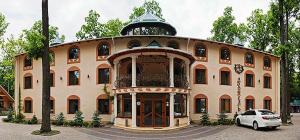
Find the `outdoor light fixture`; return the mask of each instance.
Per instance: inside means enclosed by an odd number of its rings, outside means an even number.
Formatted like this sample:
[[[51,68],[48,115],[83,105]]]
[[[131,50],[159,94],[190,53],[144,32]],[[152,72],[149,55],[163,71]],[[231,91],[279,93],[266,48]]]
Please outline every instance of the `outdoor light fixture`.
[[[60,77],[60,81],[61,80],[64,78]]]
[[[37,82],[38,84],[38,79]]]
[[[213,79],[215,79],[215,75],[213,75]]]
[[[89,74],[88,73],[87,78],[90,78]]]
[[[260,84],[260,79],[258,81]]]

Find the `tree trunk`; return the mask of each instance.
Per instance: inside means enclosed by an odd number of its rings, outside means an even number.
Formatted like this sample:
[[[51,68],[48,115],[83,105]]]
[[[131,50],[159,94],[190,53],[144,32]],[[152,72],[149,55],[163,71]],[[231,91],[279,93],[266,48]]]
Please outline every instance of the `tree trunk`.
[[[49,132],[51,131],[50,116],[50,73],[49,54],[49,26],[48,7],[48,0],[42,0],[42,21],[43,35],[45,38],[43,41],[43,45],[44,45],[43,49],[42,64],[42,73],[43,77],[42,88],[42,123],[40,131],[43,132]]]
[[[287,61],[286,57],[286,52],[284,49],[284,51],[281,55],[281,91],[281,111],[282,123],[286,124],[287,122],[287,108],[286,104],[287,98],[287,79],[286,75],[287,71],[286,66]],[[280,43],[281,45],[285,45],[285,39],[286,41],[285,32],[286,32],[285,29],[284,21],[283,0],[279,0],[279,6],[280,30]]]

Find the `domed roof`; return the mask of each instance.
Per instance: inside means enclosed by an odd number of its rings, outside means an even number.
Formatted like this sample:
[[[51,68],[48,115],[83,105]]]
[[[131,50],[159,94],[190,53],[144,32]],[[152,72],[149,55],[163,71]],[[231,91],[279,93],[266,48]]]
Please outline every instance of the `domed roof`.
[[[127,25],[121,30],[121,34],[124,35],[130,35],[129,32],[132,31],[137,28],[143,28],[141,27],[150,28],[155,28],[159,29],[160,32],[154,33],[148,33],[148,32],[144,34],[142,33],[136,34],[139,35],[158,35],[162,34],[171,35],[176,35],[176,30],[173,26],[168,23],[167,23],[162,19],[156,16],[149,12],[145,12],[144,14],[137,18]],[[163,33],[162,31],[163,29]]]

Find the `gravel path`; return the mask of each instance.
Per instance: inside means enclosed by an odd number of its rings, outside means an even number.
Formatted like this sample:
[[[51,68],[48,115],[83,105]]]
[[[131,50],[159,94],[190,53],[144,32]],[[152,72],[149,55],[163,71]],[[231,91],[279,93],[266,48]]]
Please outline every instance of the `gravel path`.
[[[159,132],[137,132],[127,131],[119,129],[113,128],[95,128],[91,129],[83,128],[57,127],[51,127],[55,130],[59,130],[61,134],[49,137],[39,136],[35,136],[30,134],[31,132],[40,128],[40,125],[26,125],[20,124],[4,123],[0,121],[0,140],[43,140],[88,140],[111,139],[118,139],[122,140],[133,139],[162,140],[160,139],[181,140],[183,139],[188,140],[192,139],[209,140],[254,140],[300,140],[300,114],[294,114],[293,121],[294,125],[290,126],[282,126],[276,130],[265,130],[255,131],[250,128],[246,127],[228,126],[204,127],[198,126],[191,126],[187,128],[179,130],[174,130]]]

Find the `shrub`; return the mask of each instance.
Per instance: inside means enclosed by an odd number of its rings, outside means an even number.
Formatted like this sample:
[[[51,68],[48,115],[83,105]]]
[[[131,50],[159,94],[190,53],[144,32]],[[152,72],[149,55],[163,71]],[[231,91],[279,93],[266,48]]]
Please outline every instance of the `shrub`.
[[[9,122],[13,121],[14,117],[14,112],[12,108],[9,108],[7,116],[8,123]]]
[[[68,121],[69,126],[76,126],[75,121]]]
[[[38,122],[36,115],[33,115],[32,119],[30,121],[31,124],[37,124]]]
[[[223,113],[218,114],[218,123],[222,125],[226,125],[226,124],[228,121],[227,117],[228,119],[228,115],[226,115],[226,114],[222,112]]]
[[[79,111],[76,111],[74,119],[74,125],[77,126],[82,127],[84,120],[83,121],[84,117],[82,115],[83,113]]]
[[[91,122],[92,127],[100,127],[101,125],[101,118],[99,117],[99,113],[96,111],[95,111],[92,118],[92,124]]]
[[[13,121],[13,122],[18,123],[23,123],[24,121],[25,116],[21,113],[20,113],[16,115],[15,116],[15,117]]]
[[[60,114],[59,113],[55,119],[55,121],[54,121],[56,126],[59,126],[64,125],[65,118],[62,112]]]
[[[208,113],[206,112],[204,113],[203,113],[200,119],[200,123],[205,126],[210,125],[211,124]]]
[[[63,124],[63,126],[70,126],[70,122],[68,121],[64,121]]]
[[[83,127],[87,127],[86,128],[90,127],[90,123],[88,122],[83,122]]]
[[[2,121],[5,122],[12,122],[7,118],[3,118]]]
[[[214,126],[216,126],[220,124],[216,121],[215,121],[210,124]]]

